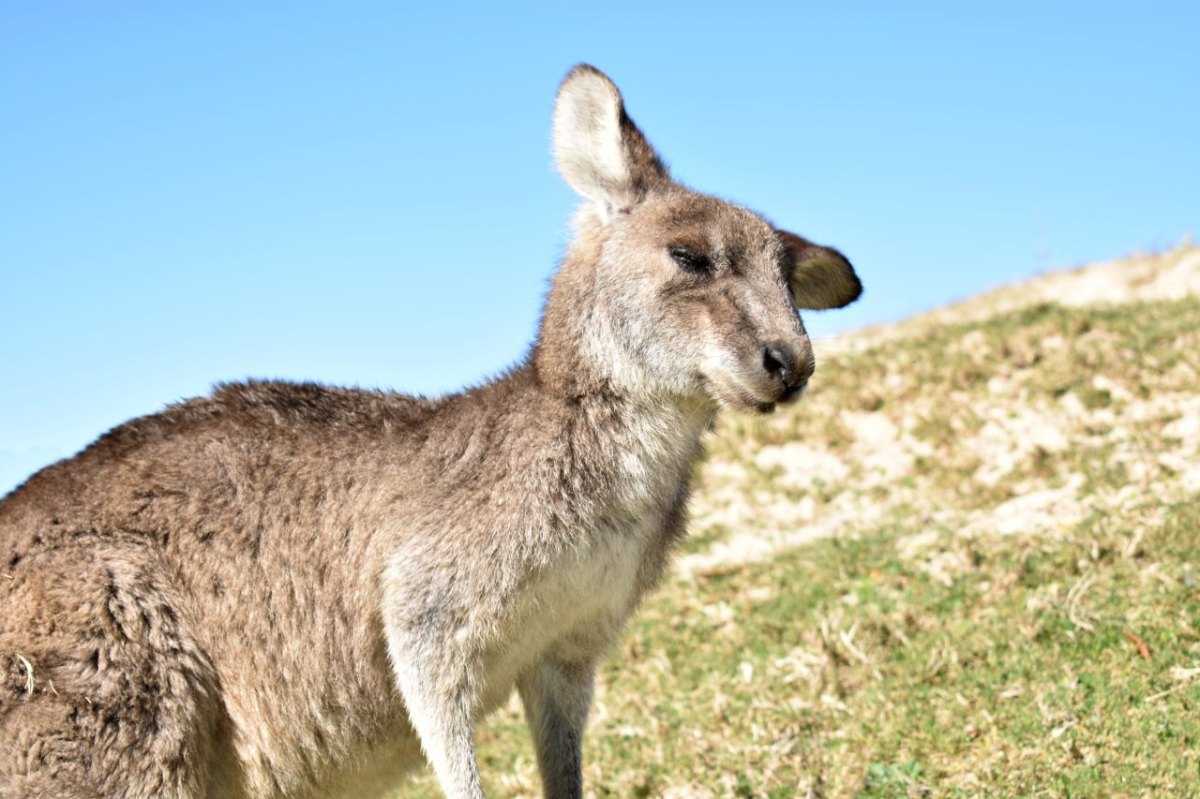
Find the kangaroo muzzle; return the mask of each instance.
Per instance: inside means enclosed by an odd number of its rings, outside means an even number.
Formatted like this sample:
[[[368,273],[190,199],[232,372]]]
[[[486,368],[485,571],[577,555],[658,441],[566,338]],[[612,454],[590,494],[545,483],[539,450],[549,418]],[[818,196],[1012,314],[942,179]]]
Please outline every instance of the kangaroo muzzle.
[[[805,339],[801,345],[792,345],[782,340],[771,341],[764,346],[762,354],[762,366],[778,392],[775,401],[784,402],[797,398],[803,391],[815,368],[815,361],[810,343]]]

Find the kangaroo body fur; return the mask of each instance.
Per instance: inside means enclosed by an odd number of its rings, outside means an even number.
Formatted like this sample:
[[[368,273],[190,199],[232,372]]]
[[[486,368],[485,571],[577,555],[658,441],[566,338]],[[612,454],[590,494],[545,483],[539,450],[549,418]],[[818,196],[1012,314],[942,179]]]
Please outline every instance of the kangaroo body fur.
[[[548,293],[537,342],[521,365],[479,388],[437,399],[282,382],[235,383],[116,428],[75,457],[46,468],[0,502],[0,797],[366,797],[394,789],[400,775],[428,759],[449,798],[482,797],[473,743],[474,723],[517,689],[525,706],[547,797],[581,796],[581,743],[597,660],[611,646],[646,591],[659,580],[683,529],[690,474],[715,411],[721,406],[766,411],[801,394],[814,362],[796,307],[835,308],[856,299],[862,286],[841,255],[771,226],[759,215],[678,185],[626,113],[618,89],[598,70],[580,65],[562,83],[555,108],[555,155],[561,173],[584,198],[573,241]]]

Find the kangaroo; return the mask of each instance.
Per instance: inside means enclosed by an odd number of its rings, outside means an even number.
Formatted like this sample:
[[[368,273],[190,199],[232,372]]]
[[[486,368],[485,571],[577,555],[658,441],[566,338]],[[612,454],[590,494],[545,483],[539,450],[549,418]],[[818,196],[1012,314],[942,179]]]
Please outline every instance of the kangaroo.
[[[482,798],[473,725],[517,689],[526,711],[546,797],[581,797],[581,744],[598,659],[611,647],[644,594],[662,577],[673,547],[683,535],[690,473],[701,452],[701,437],[720,407],[766,412],[801,395],[815,364],[798,308],[838,308],[858,298],[862,285],[843,255],[776,228],[753,212],[678,184],[626,112],[617,87],[598,69],[580,64],[567,75],[556,96],[552,144],[558,170],[583,199],[575,234],[548,292],[537,338],[526,358],[504,375],[469,390],[436,399],[301,383],[255,381],[220,385],[211,393],[114,428],[76,456],[39,471],[0,503],[0,797],[368,797],[394,791],[401,776],[427,759],[451,799]]]

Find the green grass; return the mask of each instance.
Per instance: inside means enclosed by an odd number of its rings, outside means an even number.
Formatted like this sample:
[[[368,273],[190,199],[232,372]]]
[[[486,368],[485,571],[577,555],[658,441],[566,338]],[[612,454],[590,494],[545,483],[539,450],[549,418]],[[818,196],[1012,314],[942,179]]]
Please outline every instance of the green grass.
[[[599,718],[590,727],[585,751],[589,789],[597,797],[659,796],[674,788],[683,796],[788,797],[802,795],[861,797],[958,796],[1186,796],[1200,793],[1200,679],[1182,681],[1172,669],[1200,667],[1200,591],[1189,573],[1200,561],[1200,497],[1169,508],[1136,542],[1134,531],[1107,518],[1091,518],[1066,538],[961,539],[947,530],[914,550],[902,542],[918,530],[882,529],[862,538],[824,540],[766,563],[691,584],[674,582],[642,608],[621,650],[603,665]],[[489,796],[532,796],[536,785],[529,741],[518,716],[506,711],[479,736]],[[927,565],[938,559],[954,564],[953,578],[935,579]],[[412,787],[412,796],[438,796],[428,776]],[[1147,660],[1127,631],[1148,645]]]
[[[1179,444],[1159,434],[1174,417],[1169,409],[1147,413],[1148,401],[1195,394],[1200,384],[1200,300],[1083,310],[1043,305],[979,322],[947,326],[823,363],[824,382],[800,410],[767,418],[731,418],[722,423],[710,455],[744,465],[745,488],[794,501],[813,495],[821,508],[855,492],[887,512],[764,562],[714,569],[690,582],[672,577],[637,613],[620,647],[605,661],[585,748],[586,792],[593,797],[1081,797],[1200,796],[1200,496],[1172,489],[1176,474],[1156,457]],[[856,465],[844,483],[786,487],[752,460],[762,447],[800,440],[840,455],[857,451],[844,412],[885,414],[932,453],[915,459],[910,472],[860,491]],[[1036,409],[1069,422],[1067,446],[1052,452],[1034,448],[995,484],[979,485],[980,454],[962,443],[1008,402],[1014,413]],[[518,708],[511,706],[481,726],[478,745],[489,797],[540,796],[532,751]],[[1085,511],[1048,532],[1003,534],[966,523],[1031,490],[1061,488],[1069,474],[1082,475],[1074,500]],[[700,519],[684,552],[700,552],[739,531]],[[403,788],[402,796],[439,797],[435,782],[426,774]],[[998,375],[1006,380],[1005,394],[987,383]]]

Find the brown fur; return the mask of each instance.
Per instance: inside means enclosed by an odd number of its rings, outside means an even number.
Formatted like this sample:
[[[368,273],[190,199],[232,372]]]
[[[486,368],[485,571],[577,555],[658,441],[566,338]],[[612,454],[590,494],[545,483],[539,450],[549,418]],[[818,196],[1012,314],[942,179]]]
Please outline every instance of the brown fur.
[[[556,115],[556,151],[566,179],[591,201],[578,218],[578,234],[552,284],[537,341],[525,362],[484,386],[438,399],[280,382],[233,384],[114,429],[77,456],[44,469],[0,503],[0,742],[0,797],[298,797],[379,795],[426,753],[449,797],[481,797],[471,734],[474,722],[518,689],[525,703],[548,796],[580,796],[580,745],[596,660],[613,642],[645,591],[657,582],[682,531],[689,477],[704,431],[718,405],[766,410],[799,394],[813,367],[795,303],[822,308],[854,300],[859,284],[842,256],[776,230],[751,212],[674,184],[605,76],[580,66],[564,82]],[[796,273],[812,262],[822,266],[811,291]]]

